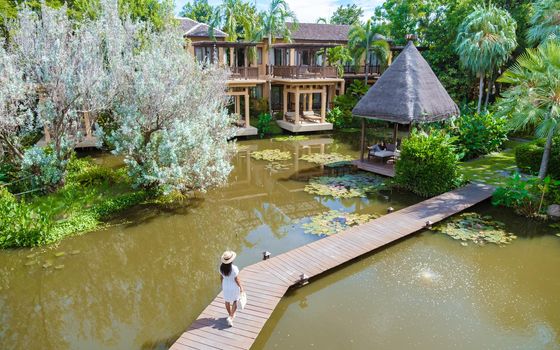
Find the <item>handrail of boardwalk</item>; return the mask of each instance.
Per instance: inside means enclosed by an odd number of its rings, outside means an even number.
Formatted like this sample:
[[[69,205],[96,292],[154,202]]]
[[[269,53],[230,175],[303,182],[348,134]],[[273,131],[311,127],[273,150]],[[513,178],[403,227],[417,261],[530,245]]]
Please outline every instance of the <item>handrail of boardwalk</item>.
[[[384,216],[361,225],[350,228],[340,233],[319,240],[244,268],[240,273],[249,301],[245,309],[237,312],[233,327],[228,327],[225,320],[226,314],[221,293],[207,306],[197,319],[180,337],[172,346],[173,350],[192,349],[249,349],[286,291],[292,286],[298,284],[302,273],[310,277],[315,276],[401,238],[425,228],[427,221],[435,223],[487,199],[492,196],[493,187],[474,183],[459,189],[448,192]]]

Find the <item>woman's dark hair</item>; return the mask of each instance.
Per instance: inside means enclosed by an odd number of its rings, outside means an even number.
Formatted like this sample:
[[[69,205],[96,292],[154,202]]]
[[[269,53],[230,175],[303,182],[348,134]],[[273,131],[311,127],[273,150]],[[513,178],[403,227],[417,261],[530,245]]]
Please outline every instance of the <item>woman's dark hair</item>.
[[[220,270],[223,276],[229,276],[232,270],[232,264],[230,263],[227,264],[223,263],[220,266]]]

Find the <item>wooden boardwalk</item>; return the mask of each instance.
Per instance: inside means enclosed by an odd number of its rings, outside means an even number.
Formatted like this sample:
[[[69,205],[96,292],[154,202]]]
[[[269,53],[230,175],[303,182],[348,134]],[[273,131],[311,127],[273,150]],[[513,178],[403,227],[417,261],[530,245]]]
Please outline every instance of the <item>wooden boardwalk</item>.
[[[389,164],[377,161],[377,162],[365,160],[363,161],[359,160],[355,160],[351,162],[358,168],[362,170],[385,176],[390,177],[395,177],[395,171],[394,164],[389,163]]]
[[[338,234],[330,236],[244,268],[239,274],[248,296],[248,303],[246,308],[237,312],[233,327],[229,328],[226,323],[226,313],[222,296],[220,293],[172,346],[173,350],[196,349],[231,349],[236,350],[249,349],[286,291],[293,285],[297,285],[302,273],[310,277],[316,276],[333,268],[344,264],[365,254],[424,228],[428,220],[435,223],[464,210],[490,197],[493,191],[491,186],[479,184],[472,184],[446,193],[376,219],[362,225],[353,227]]]

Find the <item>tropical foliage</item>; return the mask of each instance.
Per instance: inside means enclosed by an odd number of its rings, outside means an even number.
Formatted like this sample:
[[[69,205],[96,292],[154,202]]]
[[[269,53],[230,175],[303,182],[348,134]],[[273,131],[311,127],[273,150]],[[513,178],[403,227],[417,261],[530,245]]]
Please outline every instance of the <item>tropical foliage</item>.
[[[441,131],[432,131],[429,135],[423,132],[419,132],[414,130],[408,138],[403,139],[401,149],[400,158],[395,167],[395,183],[400,187],[405,188],[421,196],[429,197],[443,193],[457,187],[461,184],[461,178],[458,169],[458,158],[455,152],[454,139],[447,134]]]
[[[516,172],[504,185],[497,188],[493,195],[492,200],[492,204],[513,208],[518,214],[529,217],[538,218],[546,218],[544,212],[548,204],[555,204],[558,198],[557,195],[560,182],[547,177],[543,179],[535,178],[524,178]]]
[[[508,12],[492,4],[487,6],[476,6],[473,12],[467,16],[461,25],[456,39],[457,51],[463,66],[479,76],[479,94],[477,112],[481,112],[482,99],[484,91],[484,78],[488,76],[491,82],[495,71],[506,62],[517,45],[516,36],[516,22]],[[489,83],[486,104],[487,106],[491,88],[493,83]]]
[[[530,43],[537,44],[542,43],[548,40],[560,40],[560,2],[556,0],[538,0],[533,3],[532,15],[530,21],[531,26],[528,31],[527,36]]]
[[[507,120],[503,117],[497,117],[490,113],[484,114],[467,114],[462,116],[457,119],[450,131],[452,135],[456,136],[457,153],[464,159],[470,159],[493,152],[500,150],[504,142],[508,139],[507,135],[509,130],[507,126]]]
[[[515,160],[518,168],[526,174],[537,175],[541,165],[546,139],[539,139],[534,141],[521,144],[515,148]],[[556,135],[553,139],[547,171],[548,175],[555,179],[560,179],[560,138]]]
[[[515,130],[521,130],[529,128],[535,128],[537,136],[546,139],[539,173],[539,177],[543,180],[547,173],[553,137],[560,131],[558,124],[560,120],[560,41],[549,41],[535,49],[527,49],[525,53],[519,56],[515,64],[500,77],[498,81],[512,85],[512,87],[503,93],[502,98],[498,103],[498,110],[501,115],[511,116],[510,126]]]
[[[382,65],[386,65],[390,54],[389,45],[385,40],[379,38],[375,35],[380,33],[378,28],[370,18],[365,24],[357,23],[352,26],[348,35],[348,44],[355,63],[361,62],[363,59],[365,66],[365,74],[364,81],[367,86],[368,82],[370,59],[370,53],[374,53]]]
[[[317,22],[320,23],[326,23],[342,25],[350,25],[358,23],[364,12],[362,8],[355,4],[348,4],[344,5],[341,5],[336,9],[328,21],[326,18],[319,18]]]
[[[214,13],[214,9],[208,2],[208,0],[193,0],[193,2],[187,2],[182,8],[180,12],[180,16],[189,18],[195,20],[199,22],[208,24],[211,23],[212,17]]]

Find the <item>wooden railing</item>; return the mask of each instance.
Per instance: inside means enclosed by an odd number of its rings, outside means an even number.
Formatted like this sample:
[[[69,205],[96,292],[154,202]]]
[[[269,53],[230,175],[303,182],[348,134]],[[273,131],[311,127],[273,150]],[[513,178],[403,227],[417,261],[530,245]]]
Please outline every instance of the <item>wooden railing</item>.
[[[268,66],[267,73],[276,77],[296,79],[329,78],[337,78],[337,72],[336,67],[326,66],[325,67],[319,66],[273,66],[271,72],[270,68],[272,68]]]
[[[233,67],[229,69],[231,72],[230,79],[258,79],[259,77],[259,68],[257,67]]]

